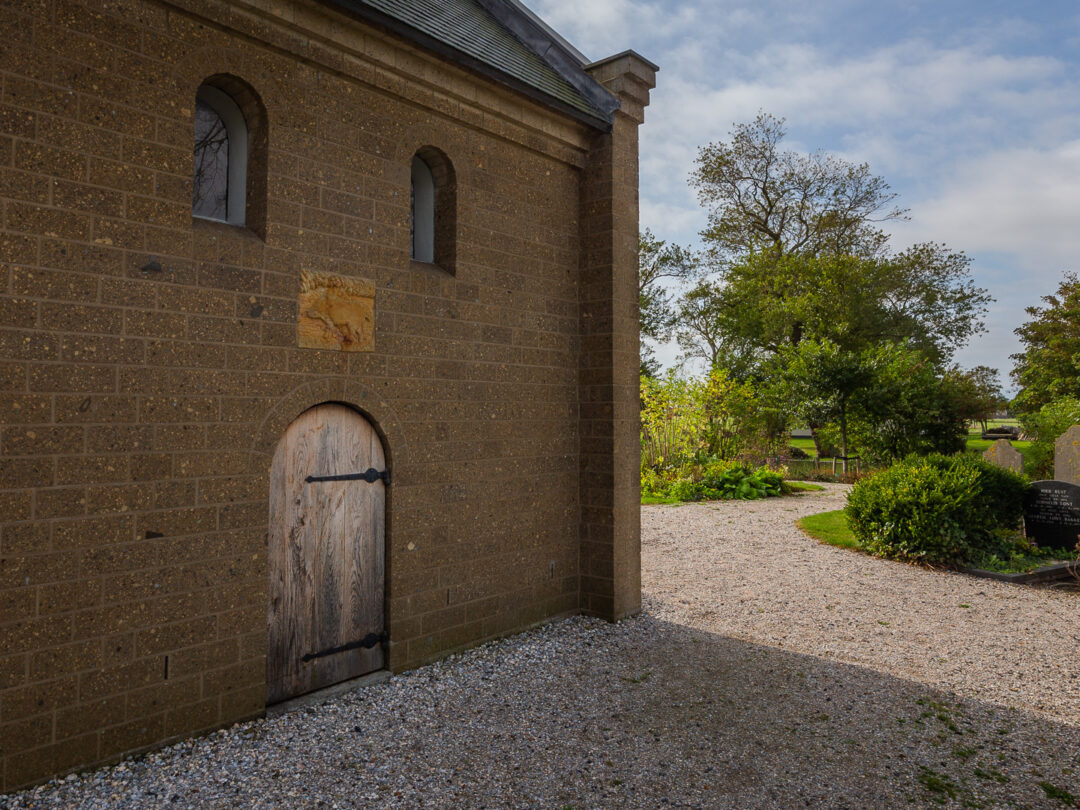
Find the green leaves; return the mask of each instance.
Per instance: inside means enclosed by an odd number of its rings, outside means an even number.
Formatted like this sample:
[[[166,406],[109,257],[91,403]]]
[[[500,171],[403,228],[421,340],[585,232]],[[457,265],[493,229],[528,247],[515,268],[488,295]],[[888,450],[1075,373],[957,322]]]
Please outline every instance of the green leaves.
[[[767,469],[756,469],[735,459],[751,453],[760,457],[778,438],[770,419],[773,411],[763,404],[750,384],[733,380],[720,368],[701,378],[686,378],[673,373],[660,380],[641,377],[641,489],[646,496],[685,501],[708,499],[756,499],[781,494],[782,475]]]
[[[858,254],[874,250],[886,239],[875,223],[904,218],[904,211],[891,205],[895,197],[882,177],[873,175],[866,164],[854,164],[823,153],[806,154],[780,150],[785,133],[784,120],[760,112],[753,122],[734,125],[729,142],[714,142],[701,148],[691,181],[703,206],[709,211],[708,229],[702,233],[716,262],[723,264],[735,259],[764,252],[812,255],[821,253]]]
[[[1027,485],[1025,478],[970,456],[910,457],[888,469],[858,482],[850,494],[846,511],[853,533],[867,551],[887,558],[935,564],[954,564],[966,562],[978,552],[996,546],[998,530],[1015,528],[1021,515],[1023,494]]]
[[[985,331],[983,317],[993,299],[971,280],[969,257],[935,242],[918,244],[899,252],[892,251],[880,223],[906,218],[884,179],[872,173],[866,164],[856,164],[819,152],[807,154],[783,150],[784,121],[762,112],[752,122],[735,125],[728,140],[702,146],[691,181],[710,219],[702,234],[715,275],[696,286],[680,299],[676,335],[687,356],[730,365],[742,377],[749,366],[809,339],[829,341],[855,353],[875,344],[904,342],[941,366],[973,336]]]
[[[905,343],[883,343],[857,349],[846,348],[828,340],[805,339],[796,347],[782,350],[772,368],[779,379],[789,412],[814,428],[819,438],[831,437],[839,440],[841,455],[858,455],[870,461],[896,460],[914,452],[957,452],[963,449],[966,432],[965,419],[954,398],[950,383],[925,356]]]
[[[643,468],[683,468],[686,464],[709,458],[729,459],[749,450],[758,449],[772,439],[770,421],[771,411],[763,404],[750,384],[733,380],[723,369],[718,368],[701,378],[691,378],[672,373],[659,380],[647,377],[641,377],[641,432]]]
[[[718,279],[704,281],[684,295],[679,304],[680,319],[675,331],[682,347],[706,356],[722,346],[748,348],[770,355],[796,345],[804,339],[828,340],[854,352],[879,343],[906,341],[936,363],[948,362],[957,348],[984,330],[982,316],[993,298],[970,280],[970,258],[937,244],[916,245],[898,256],[804,255],[761,253],[738,258],[720,269]]]
[[[646,228],[639,236],[638,268],[639,290],[639,324],[641,336],[654,340],[666,340],[674,326],[676,317],[672,295],[663,285],[664,280],[686,282],[697,278],[700,272],[700,261],[696,254],[688,249],[659,240]],[[654,371],[656,366],[651,349],[642,343],[641,365]]]
[[[685,469],[682,476],[666,484],[659,477],[643,476],[642,487],[643,494],[654,497],[683,501],[717,500],[754,500],[781,495],[783,491],[783,479],[780,473],[763,467],[755,469],[743,463],[715,461],[702,465],[692,465]]]
[[[1027,463],[1028,471],[1038,478],[1048,478],[1053,477],[1055,441],[1070,427],[1075,424],[1080,424],[1080,399],[1073,397],[1061,397],[1045,404],[1036,411],[1022,414],[1020,420],[1024,430],[1033,440],[1028,452]]]
[[[1015,330],[1023,346],[1023,352],[1011,356],[1015,364],[1011,375],[1021,388],[1014,405],[1025,414],[1035,412],[1052,401],[1066,397],[1080,398],[1080,280],[1075,273],[1067,273],[1055,294],[1042,297],[1045,307],[1030,307],[1025,311],[1032,319]]]

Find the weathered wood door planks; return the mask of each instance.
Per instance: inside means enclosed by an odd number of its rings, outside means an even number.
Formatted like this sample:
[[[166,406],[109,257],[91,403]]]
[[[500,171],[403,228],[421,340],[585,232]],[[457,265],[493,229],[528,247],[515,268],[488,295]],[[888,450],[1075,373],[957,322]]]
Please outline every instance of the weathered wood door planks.
[[[384,662],[382,645],[325,655],[304,662],[302,657],[354,642],[384,630],[385,485],[383,481],[304,481],[309,476],[337,475],[385,469],[385,460],[379,436],[364,418],[345,406],[329,404],[309,409],[290,425],[275,451],[270,478],[269,601],[267,668],[268,704],[383,668]]]

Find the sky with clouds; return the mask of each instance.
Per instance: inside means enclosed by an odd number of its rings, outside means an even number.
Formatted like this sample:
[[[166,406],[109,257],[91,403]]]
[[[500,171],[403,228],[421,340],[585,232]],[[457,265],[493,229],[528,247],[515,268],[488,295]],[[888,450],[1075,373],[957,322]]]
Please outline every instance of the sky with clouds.
[[[896,248],[931,239],[972,256],[974,277],[997,299],[987,318],[988,332],[957,354],[960,364],[998,367],[1005,385],[1018,344],[1012,331],[1026,319],[1024,309],[1055,289],[1065,270],[1080,270],[1080,6],[1073,0],[1043,0],[1037,3],[994,0],[818,0],[812,4],[785,0],[525,0],[528,6],[593,60],[632,48],[661,67],[641,135],[641,224],[661,238],[696,247],[706,218],[687,182],[700,144],[727,139],[733,123],[751,121],[760,109],[787,120],[788,148],[827,151],[869,166],[889,182],[911,219],[890,226]],[[666,346],[658,355],[666,364],[675,360],[675,348]]]

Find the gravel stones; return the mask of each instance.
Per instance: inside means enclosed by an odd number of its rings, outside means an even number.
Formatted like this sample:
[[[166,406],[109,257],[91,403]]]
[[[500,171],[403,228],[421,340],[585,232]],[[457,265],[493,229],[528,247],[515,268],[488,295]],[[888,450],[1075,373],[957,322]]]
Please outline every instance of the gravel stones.
[[[833,485],[824,493],[754,502],[721,502],[679,507],[643,507],[643,589],[654,598],[658,617],[730,636],[861,665],[967,696],[1044,713],[1048,717],[1080,725],[1080,596],[1076,588],[1023,587],[946,571],[933,571],[816,543],[794,525],[802,515],[842,508],[848,487]]]
[[[775,807],[884,808],[902,806],[1063,807],[1041,784],[1080,795],[1080,723],[1076,649],[1080,630],[1080,594],[1005,585],[897,565],[818,545],[792,526],[798,516],[839,506],[843,493],[742,503],[643,509],[644,615],[613,625],[582,617],[559,621],[286,715],[239,725],[120,764],[0,798],[0,808],[324,807],[435,808],[736,808]]]

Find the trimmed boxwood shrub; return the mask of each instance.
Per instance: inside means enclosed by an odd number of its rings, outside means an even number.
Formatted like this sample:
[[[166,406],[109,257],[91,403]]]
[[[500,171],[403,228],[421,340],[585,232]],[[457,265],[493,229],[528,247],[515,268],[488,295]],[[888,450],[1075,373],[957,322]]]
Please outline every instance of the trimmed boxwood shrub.
[[[924,457],[910,457],[885,470],[860,481],[850,493],[846,510],[852,530],[865,549],[872,553],[892,559],[939,564],[963,564],[974,554],[999,543],[994,533],[1017,528],[1022,512],[1022,504],[1027,482],[1024,477],[968,455],[947,456],[932,455]]]
[[[924,457],[926,462],[944,470],[958,466],[974,469],[979,473],[979,502],[976,508],[990,512],[998,529],[1014,529],[1019,526],[1023,513],[1023,501],[1029,482],[1026,476],[1020,475],[986,461],[977,456],[967,454],[952,456],[934,454]]]

